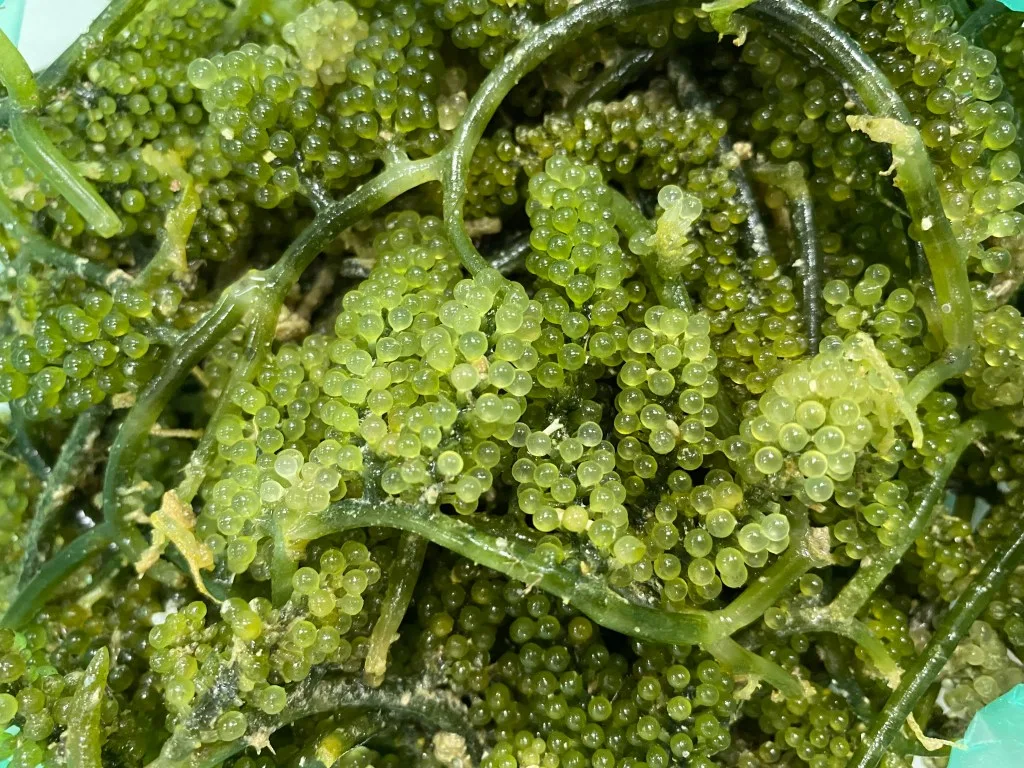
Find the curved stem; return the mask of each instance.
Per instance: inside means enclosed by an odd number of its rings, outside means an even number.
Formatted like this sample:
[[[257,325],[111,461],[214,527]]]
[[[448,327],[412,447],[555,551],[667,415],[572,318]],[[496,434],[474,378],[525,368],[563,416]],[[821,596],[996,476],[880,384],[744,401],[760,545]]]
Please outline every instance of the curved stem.
[[[49,139],[37,118],[16,109],[10,116],[10,129],[15,142],[27,160],[67,201],[97,233],[107,238],[112,237],[121,230],[122,224],[118,216],[94,188]]]
[[[475,94],[452,138],[450,147],[445,153],[443,208],[447,232],[466,269],[473,274],[489,269],[489,265],[473,245],[463,219],[470,159],[488,124],[501,102],[514,85],[556,51],[573,41],[590,34],[600,27],[626,18],[673,6],[672,0],[585,0],[568,11],[534,30],[503,58],[502,62],[490,72]]]
[[[705,649],[734,673],[752,675],[767,682],[781,692],[788,698],[799,699],[804,695],[804,690],[797,680],[781,667],[765,658],[748,650],[730,637],[724,637],[706,645]]]
[[[389,500],[346,499],[332,505],[322,516],[298,521],[287,533],[292,547],[300,548],[307,542],[323,536],[355,528],[374,526],[395,528],[415,534],[491,569],[562,598],[605,628],[630,636],[655,642],[674,644],[697,644],[711,651],[716,644],[760,616],[758,611],[745,608],[712,612],[694,609],[673,613],[633,602],[609,588],[604,579],[583,566],[578,558],[570,556],[558,564],[538,556],[534,547],[511,538],[485,532],[461,518],[445,514],[435,508]],[[790,565],[782,566],[751,604],[771,605],[791,582],[784,582],[782,575],[789,572]],[[799,696],[799,683],[779,668],[769,679],[783,682],[780,689]],[[748,659],[748,663],[760,669],[758,676],[766,678],[763,663]]]
[[[855,42],[830,20],[796,0],[758,0],[742,12],[767,25],[785,32],[786,36],[814,54],[842,81],[852,85],[871,117],[850,117],[851,125],[866,131],[873,140],[891,143],[894,156],[900,161],[896,177],[914,221],[930,267],[942,320],[942,331],[946,344],[956,350],[967,349],[973,338],[972,304],[964,250],[953,235],[951,224],[943,209],[932,164],[907,107],[879,67]]]
[[[862,649],[891,687],[895,689],[900,677],[900,668],[885,646],[864,623],[850,616],[838,614],[828,607],[802,611],[795,614],[790,622],[784,629],[782,634],[808,633],[830,633],[848,638]]]
[[[18,584],[23,589],[29,580],[37,573],[41,565],[39,549],[40,541],[50,528],[73,492],[80,478],[96,458],[93,448],[101,429],[109,414],[109,409],[101,405],[89,409],[77,418],[70,432],[63,442],[60,453],[51,471],[48,475],[36,503],[34,512],[25,535]]]
[[[113,527],[104,523],[82,534],[52,557],[26,586],[19,593],[0,620],[0,626],[17,630],[26,625],[54,594],[68,577],[72,573],[90,558],[106,549],[113,542]]]
[[[368,684],[378,686],[383,681],[387,665],[388,650],[397,637],[397,632],[407,611],[424,562],[428,542],[422,537],[403,531],[397,546],[395,556],[388,572],[388,587],[377,621],[374,626],[369,640],[364,668]]]
[[[877,766],[889,746],[899,733],[918,701],[932,684],[961,640],[995,595],[1004,586],[1024,555],[1024,519],[1018,519],[1012,534],[988,559],[972,582],[938,624],[928,644],[903,677],[897,690],[892,694],[872,725],[870,737],[863,741],[848,764],[848,768],[873,768]]]

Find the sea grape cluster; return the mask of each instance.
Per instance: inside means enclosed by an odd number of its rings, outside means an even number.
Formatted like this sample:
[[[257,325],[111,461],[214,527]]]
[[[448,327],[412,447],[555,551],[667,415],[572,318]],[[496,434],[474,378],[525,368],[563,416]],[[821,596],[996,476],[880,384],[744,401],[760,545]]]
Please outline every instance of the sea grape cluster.
[[[757,0],[753,3],[561,0],[113,0],[88,34],[35,77],[10,42],[0,37],[0,321],[0,762],[13,768],[388,767],[409,763],[467,768],[760,768],[901,768],[959,738],[975,712],[1024,679],[1024,485],[1024,320],[1024,190],[1019,133],[1024,15],[972,0]]]

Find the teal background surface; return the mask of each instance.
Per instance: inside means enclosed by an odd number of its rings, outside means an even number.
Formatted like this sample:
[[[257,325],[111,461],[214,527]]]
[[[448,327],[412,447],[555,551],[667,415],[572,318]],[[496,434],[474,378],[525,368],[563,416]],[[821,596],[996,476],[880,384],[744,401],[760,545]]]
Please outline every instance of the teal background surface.
[[[3,0],[0,3],[0,28],[13,42],[18,43],[23,19],[25,0]]]

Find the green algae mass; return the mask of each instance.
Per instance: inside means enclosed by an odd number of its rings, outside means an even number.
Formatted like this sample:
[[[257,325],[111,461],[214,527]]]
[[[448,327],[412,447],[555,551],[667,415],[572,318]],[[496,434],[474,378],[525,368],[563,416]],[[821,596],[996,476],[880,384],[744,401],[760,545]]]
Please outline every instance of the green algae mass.
[[[417,764],[455,768],[908,768],[919,755],[938,768],[964,752],[1024,688],[1024,396],[1024,146],[1024,17],[990,0],[764,0],[706,5],[669,0],[115,0],[48,70],[34,75],[6,38],[0,42],[0,490],[0,764],[14,768],[386,768]]]

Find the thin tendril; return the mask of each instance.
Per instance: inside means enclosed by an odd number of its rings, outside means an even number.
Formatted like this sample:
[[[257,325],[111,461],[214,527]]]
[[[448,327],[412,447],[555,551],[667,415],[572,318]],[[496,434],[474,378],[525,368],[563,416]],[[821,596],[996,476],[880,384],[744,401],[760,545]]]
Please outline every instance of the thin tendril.
[[[17,582],[20,588],[24,588],[29,580],[37,573],[41,565],[39,547],[42,539],[50,529],[74,490],[81,476],[89,469],[88,458],[96,458],[94,444],[109,414],[108,407],[100,405],[91,408],[79,416],[64,441],[59,455],[52,470],[48,475],[38,499],[23,542],[23,553],[19,568],[20,573]]]

